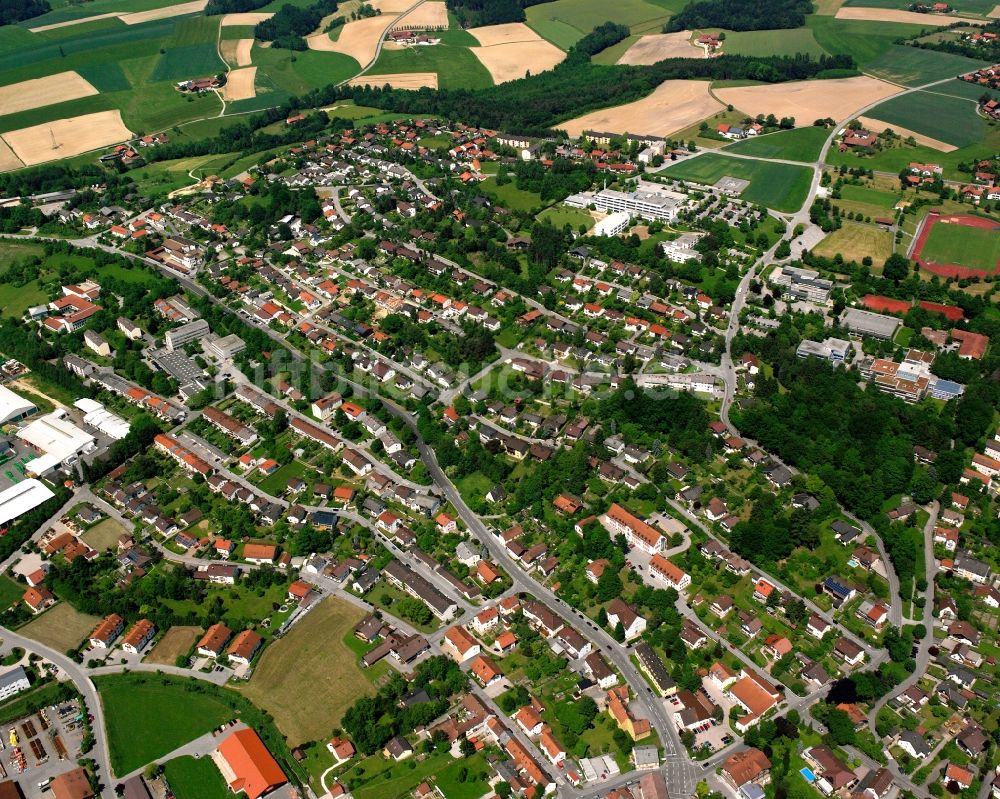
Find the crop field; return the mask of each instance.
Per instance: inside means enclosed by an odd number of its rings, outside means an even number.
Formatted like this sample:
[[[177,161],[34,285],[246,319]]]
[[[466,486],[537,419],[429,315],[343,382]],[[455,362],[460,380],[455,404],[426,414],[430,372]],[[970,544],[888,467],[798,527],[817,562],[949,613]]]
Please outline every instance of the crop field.
[[[343,638],[364,615],[362,611],[334,596],[324,600],[295,625],[289,633],[269,646],[262,656],[250,681],[240,687],[241,693],[273,716],[276,724],[291,746],[325,737],[339,724],[342,714],[361,695],[371,693],[373,687],[355,663],[355,655],[343,644]],[[302,699],[307,695],[311,704],[322,712],[302,713]],[[335,670],[331,664],[339,664]]]
[[[916,86],[976,70],[988,63],[967,58],[963,56],[899,45],[894,45],[879,57],[866,65],[866,70],[883,79],[906,86]]]
[[[771,30],[736,32],[729,32],[723,46],[724,53],[743,55],[787,55],[806,54],[816,57],[826,55],[825,51],[816,40],[812,30],[806,27],[789,30]]]
[[[742,192],[741,199],[783,212],[793,212],[800,208],[807,195],[811,180],[811,172],[807,168],[771,162],[729,158],[717,153],[707,153],[669,167],[664,173],[669,177],[713,186],[720,179],[727,176],[750,181],[750,185]]]
[[[112,770],[117,774],[126,774],[147,764],[221,725],[233,717],[233,710],[208,694],[185,690],[183,680],[174,680],[165,684],[151,676],[143,678],[132,675],[111,675],[94,679],[105,712]]]
[[[902,91],[899,87],[867,76],[848,77],[821,81],[800,81],[778,84],[728,88],[715,90],[715,94],[721,102],[732,105],[738,110],[752,116],[772,114],[778,117],[793,117],[799,126],[809,125],[815,120],[829,117],[839,121],[847,119],[859,108],[889,97]]]
[[[687,58],[700,58],[705,56],[705,51],[692,43],[692,34],[688,30],[666,34],[651,34],[640,37],[618,60],[618,64],[643,65],[654,64],[663,59],[680,57]]]
[[[493,81],[488,70],[468,47],[452,46],[443,43],[432,47],[411,47],[399,50],[384,49],[371,70],[372,75],[381,74],[412,73],[437,73],[437,87],[444,89],[467,88],[483,88],[493,85]]]
[[[724,149],[743,155],[798,161],[810,163],[818,159],[823,145],[832,132],[825,127],[811,126],[749,138],[732,144]]]
[[[659,33],[657,28],[674,12],[686,4],[679,0],[620,0],[612,6],[598,0],[555,0],[550,2],[532,6],[526,9],[527,24],[541,36],[562,49],[567,49],[597,26],[611,19],[617,23],[630,26],[637,33]]]
[[[78,612],[66,602],[61,602],[31,621],[19,630],[20,634],[37,641],[60,652],[75,648],[87,637],[100,621],[99,618]]]
[[[975,101],[929,92],[915,92],[904,96],[887,100],[870,111],[869,116],[893,125],[897,125],[937,140],[959,147],[971,145],[983,140],[987,127],[987,122],[977,114]]]
[[[85,4],[75,5],[66,4],[61,7],[56,7],[44,15],[25,20],[17,24],[23,29],[30,29],[107,14],[133,13],[168,7],[175,5],[177,0],[128,0],[127,9],[123,9],[121,0],[91,0]]]
[[[950,264],[992,272],[1000,262],[1000,231],[993,229],[971,227],[966,225],[950,224],[939,221],[932,226],[919,252],[920,260],[943,264]]]
[[[854,261],[860,263],[865,256],[870,256],[875,264],[881,265],[892,253],[892,234],[888,231],[880,229],[872,225],[861,224],[845,220],[842,227],[826,236],[820,243],[813,248],[814,253],[830,259],[839,254],[847,261]]]
[[[270,91],[282,91],[287,94],[303,94],[314,88],[318,88],[350,78],[360,71],[360,65],[352,58],[341,53],[313,51],[296,52],[272,48],[263,48],[253,47],[252,62],[258,67],[257,92],[260,97]],[[285,97],[276,97],[264,105],[280,103]]]
[[[837,19],[831,16],[811,15],[807,17],[807,25],[813,32],[816,41],[823,49],[832,54],[844,54],[853,56],[860,66],[864,68],[894,46],[894,42],[899,38],[917,34],[922,30],[921,26],[911,24]]]
[[[949,4],[955,11],[986,16],[997,6],[996,0],[953,0]],[[912,4],[905,0],[847,0],[842,4],[849,7],[889,8],[896,9],[907,9]]]

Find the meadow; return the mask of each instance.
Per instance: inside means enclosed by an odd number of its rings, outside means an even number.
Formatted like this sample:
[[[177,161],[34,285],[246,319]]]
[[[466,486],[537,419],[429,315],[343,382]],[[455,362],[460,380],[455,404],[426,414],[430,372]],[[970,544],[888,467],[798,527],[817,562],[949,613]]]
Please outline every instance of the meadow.
[[[367,74],[373,76],[384,74],[434,72],[438,77],[438,87],[442,89],[474,89],[492,86],[493,81],[488,71],[468,47],[443,44],[431,47],[412,47],[400,50],[383,49],[378,59]]]
[[[987,128],[987,122],[977,114],[975,101],[929,92],[916,92],[888,99],[870,111],[869,115],[890,125],[896,125],[958,147],[964,147],[983,141]]]
[[[789,30],[771,30],[736,32],[728,32],[723,49],[725,53],[743,55],[795,55],[801,53],[817,57],[827,54],[816,40],[813,31],[806,27]]]
[[[953,0],[949,4],[955,12],[961,12],[986,16],[995,8],[996,4],[995,0]],[[855,7],[880,8],[888,8],[906,10],[912,4],[906,0],[846,0],[843,5]]]
[[[233,717],[233,710],[209,694],[183,690],[183,683],[138,682],[127,675],[110,675],[94,679],[105,712],[111,765],[115,774],[126,774],[147,764],[221,725]]]
[[[736,142],[726,147],[725,151],[764,158],[773,158],[811,163],[818,159],[823,146],[831,131],[823,127],[812,126],[753,137]]]
[[[664,171],[668,177],[710,185],[727,176],[750,181],[750,185],[741,193],[741,199],[783,212],[793,212],[798,210],[804,202],[810,186],[812,173],[809,169],[787,164],[742,159],[728,158],[718,153],[707,153],[676,164]]]
[[[232,796],[216,765],[210,758],[197,759],[185,756],[168,761],[165,765],[165,777],[176,799],[227,799]]]
[[[877,58],[866,64],[866,70],[875,76],[891,82],[907,86],[917,86],[975,70],[988,64],[988,62],[970,59],[963,56],[894,44]]]
[[[686,4],[682,0],[619,0],[611,6],[598,0],[555,0],[526,8],[527,24],[541,36],[562,49],[566,50],[594,28],[609,20],[631,27],[634,33],[655,33],[670,16]]]
[[[860,263],[865,256],[870,256],[876,265],[881,265],[892,253],[892,234],[875,226],[846,221],[841,228],[829,234],[817,245],[812,249],[814,253],[823,257],[832,258],[839,254],[846,261],[854,261]]]
[[[806,24],[813,32],[816,42],[830,54],[844,54],[853,56],[862,69],[892,48],[897,39],[918,33],[923,29],[918,26],[902,23],[844,20],[814,14],[807,17]]]
[[[1000,261],[1000,235],[996,231],[962,225],[943,224],[939,222],[933,226],[920,252],[920,259],[943,264],[955,264],[972,268],[992,271]]]

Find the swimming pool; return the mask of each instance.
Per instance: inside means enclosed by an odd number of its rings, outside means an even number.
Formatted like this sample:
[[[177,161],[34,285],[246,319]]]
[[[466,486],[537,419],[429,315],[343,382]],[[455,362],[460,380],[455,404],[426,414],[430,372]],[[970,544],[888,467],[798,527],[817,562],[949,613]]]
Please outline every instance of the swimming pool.
[[[810,784],[815,782],[816,778],[814,774],[809,767],[804,767],[799,770],[802,775]]]

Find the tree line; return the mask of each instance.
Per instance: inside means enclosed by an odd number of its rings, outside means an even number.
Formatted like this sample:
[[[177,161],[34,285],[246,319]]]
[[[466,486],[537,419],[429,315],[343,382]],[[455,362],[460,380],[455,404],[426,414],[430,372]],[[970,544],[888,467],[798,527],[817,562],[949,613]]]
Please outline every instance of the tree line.
[[[526,18],[524,9],[530,6],[552,1],[550,0],[447,0],[447,9],[457,17],[461,26],[465,28],[519,22],[524,22]]]
[[[0,0],[0,26],[11,25],[21,21],[42,15],[51,11],[51,4],[46,0]]]

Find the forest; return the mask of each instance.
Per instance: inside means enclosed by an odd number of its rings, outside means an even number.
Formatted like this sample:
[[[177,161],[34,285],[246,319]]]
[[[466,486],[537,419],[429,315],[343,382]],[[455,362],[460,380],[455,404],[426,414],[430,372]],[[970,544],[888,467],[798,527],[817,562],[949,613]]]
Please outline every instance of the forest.
[[[812,12],[812,3],[808,0],[755,0],[751,3],[744,0],[697,0],[688,5],[679,13],[670,18],[664,27],[664,32],[673,32],[703,28],[719,27],[735,31],[800,28],[805,24],[805,16]]]
[[[524,8],[551,0],[447,0],[447,9],[457,17],[462,27],[465,28],[525,21]]]
[[[254,11],[268,4],[269,0],[209,0],[205,10],[206,16],[221,15],[229,13],[240,13]]]
[[[324,17],[335,12],[338,5],[337,0],[320,0],[313,4],[302,8],[286,3],[272,17],[257,24],[254,33],[255,38],[264,41],[271,41],[273,47],[304,51],[307,47],[304,36],[317,29]]]
[[[0,26],[9,25],[44,14],[51,11],[51,4],[46,0],[0,0]]]

